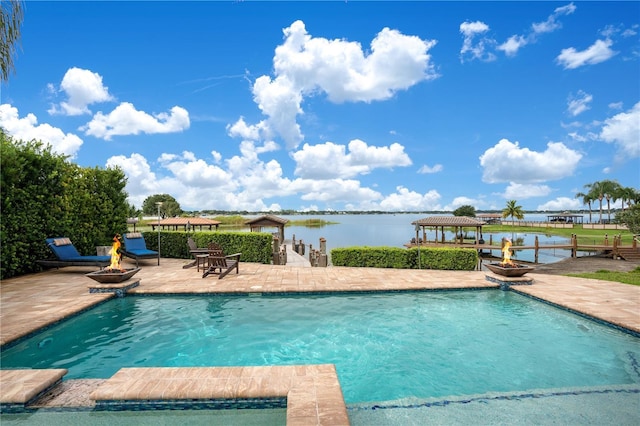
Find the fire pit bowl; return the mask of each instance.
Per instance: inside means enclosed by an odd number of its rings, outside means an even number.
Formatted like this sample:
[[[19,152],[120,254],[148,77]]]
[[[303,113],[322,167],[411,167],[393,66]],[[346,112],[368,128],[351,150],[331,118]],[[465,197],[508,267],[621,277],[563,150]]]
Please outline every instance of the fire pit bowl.
[[[527,266],[513,263],[509,265],[504,265],[497,263],[491,263],[485,265],[488,269],[494,273],[502,276],[511,277],[520,277],[530,271],[534,270],[534,267]]]
[[[119,283],[127,280],[141,270],[141,268],[137,267],[136,268],[120,270],[107,268],[102,270],[93,272],[86,274],[86,276],[98,282],[103,284],[108,283]]]

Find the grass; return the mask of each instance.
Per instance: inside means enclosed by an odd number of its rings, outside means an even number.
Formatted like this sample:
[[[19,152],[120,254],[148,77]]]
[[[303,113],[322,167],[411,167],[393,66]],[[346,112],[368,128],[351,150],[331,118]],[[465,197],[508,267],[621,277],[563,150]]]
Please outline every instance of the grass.
[[[287,222],[287,226],[303,226],[307,227],[318,228],[333,224],[339,224],[339,222],[326,221],[322,219],[312,218],[313,219],[297,220],[291,220]]]
[[[626,272],[603,270],[599,270],[595,272],[574,274],[567,274],[567,276],[583,278],[587,278],[608,281],[616,282],[640,286],[640,266],[631,271]]]
[[[484,225],[483,232],[520,233],[541,233],[569,238],[575,234],[578,239],[578,244],[601,244],[604,240],[605,235],[609,237],[609,241],[613,241],[613,235],[621,235],[621,244],[628,245],[632,244],[634,235],[630,231],[621,229],[615,230],[585,229],[581,225],[577,225],[573,228],[554,228],[550,227],[546,228],[521,226],[499,225]]]

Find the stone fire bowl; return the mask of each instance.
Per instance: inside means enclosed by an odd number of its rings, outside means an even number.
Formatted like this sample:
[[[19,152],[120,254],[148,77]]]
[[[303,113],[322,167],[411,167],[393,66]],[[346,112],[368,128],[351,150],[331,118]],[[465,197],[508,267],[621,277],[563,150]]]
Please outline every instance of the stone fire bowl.
[[[516,266],[502,266],[501,264],[491,263],[485,265],[488,269],[494,273],[502,276],[511,277],[520,277],[529,272],[534,270],[534,267],[527,266],[519,264],[513,264]]]
[[[130,269],[116,270],[107,268],[102,270],[89,273],[86,274],[86,276],[100,283],[119,283],[127,280],[141,270],[141,268],[138,267]]]

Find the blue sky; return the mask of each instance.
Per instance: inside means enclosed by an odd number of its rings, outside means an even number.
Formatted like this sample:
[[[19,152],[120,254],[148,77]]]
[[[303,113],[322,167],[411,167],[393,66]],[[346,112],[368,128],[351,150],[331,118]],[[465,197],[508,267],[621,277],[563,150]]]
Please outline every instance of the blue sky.
[[[480,210],[501,209],[513,198],[526,210],[558,210],[586,208],[575,196],[588,183],[606,179],[617,180],[621,185],[640,188],[640,2],[353,2],[27,2],[15,73],[0,89],[0,125],[16,138],[43,140],[81,166],[120,166],[126,174],[130,202],[140,208],[145,197],[163,192],[173,195],[185,210],[328,210],[445,211],[469,204]]]

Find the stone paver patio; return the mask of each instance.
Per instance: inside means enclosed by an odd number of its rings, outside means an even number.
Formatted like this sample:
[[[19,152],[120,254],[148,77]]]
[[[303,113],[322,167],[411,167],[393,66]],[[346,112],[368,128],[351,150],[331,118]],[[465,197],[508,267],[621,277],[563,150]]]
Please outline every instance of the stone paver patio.
[[[210,368],[194,373],[195,369],[122,369],[110,379],[92,381],[90,387],[84,386],[83,402],[117,398],[118,392],[130,399],[150,399],[164,395],[165,399],[197,398],[203,395],[214,398],[220,395],[262,397],[278,395],[287,397],[287,424],[319,424],[336,425],[349,423],[344,400],[332,366],[300,366],[293,370],[264,367]],[[495,288],[499,285],[487,280],[485,271],[400,270],[367,268],[281,266],[241,263],[239,274],[232,273],[220,281],[215,275],[202,279],[196,268],[182,269],[188,260],[162,259],[160,267],[152,261],[142,262],[142,269],[134,278],[140,280],[140,285],[128,291],[132,294],[268,293],[427,290],[473,288]],[[4,280],[0,285],[0,343],[4,345],[112,297],[109,293],[89,293],[88,287],[95,283],[84,275],[92,268],[68,267]],[[511,287],[515,290],[640,334],[640,287],[603,281],[534,273],[526,275],[534,280],[534,284]],[[0,374],[0,403],[30,403],[34,394],[42,391],[42,383],[34,383],[34,371],[24,370],[24,380],[20,380],[15,370],[2,370]],[[192,377],[210,376],[207,387]],[[43,372],[43,381],[51,383],[51,372]],[[58,396],[50,401],[63,400],[69,407],[69,399]],[[39,387],[34,392],[28,385]],[[147,370],[143,374],[132,370]],[[89,389],[91,393],[87,400],[86,393]]]

